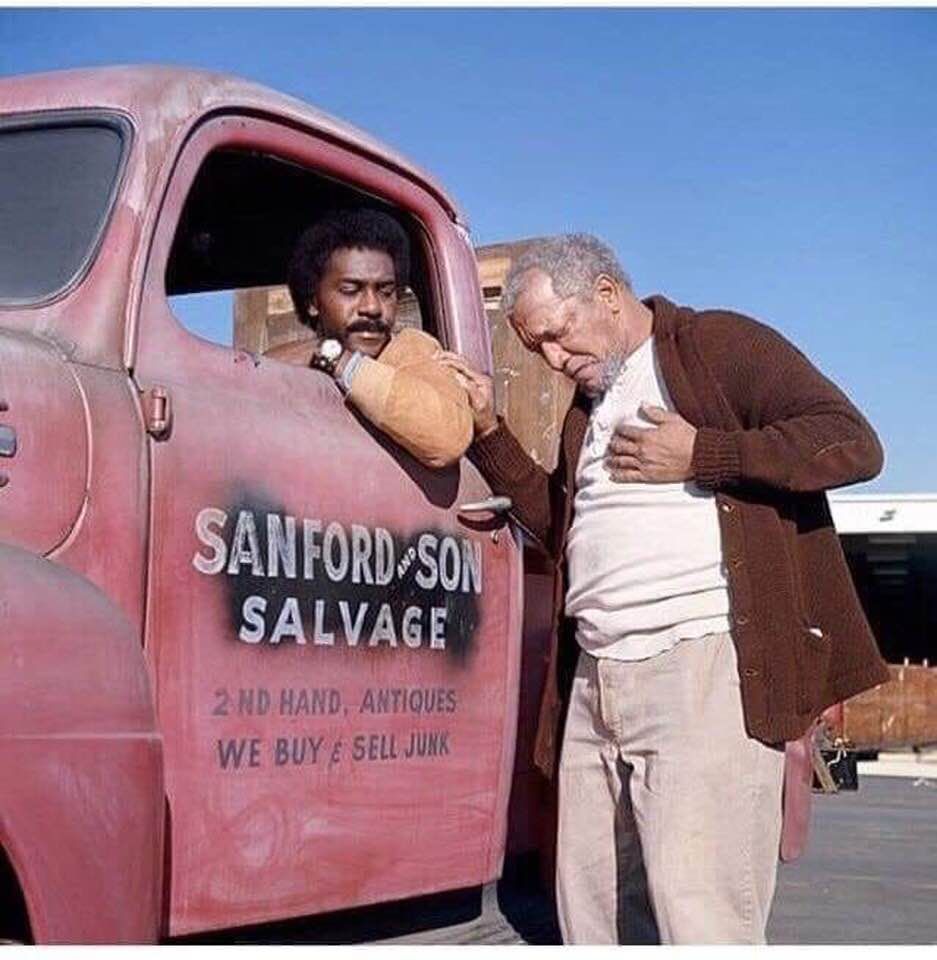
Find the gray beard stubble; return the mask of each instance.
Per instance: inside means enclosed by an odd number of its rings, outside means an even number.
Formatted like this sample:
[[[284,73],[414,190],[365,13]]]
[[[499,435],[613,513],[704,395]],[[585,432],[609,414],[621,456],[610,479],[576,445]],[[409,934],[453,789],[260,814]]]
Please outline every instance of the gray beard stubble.
[[[603,395],[608,390],[618,377],[625,367],[627,362],[627,356],[623,353],[617,353],[611,355],[603,361],[600,369],[599,384],[599,396]]]

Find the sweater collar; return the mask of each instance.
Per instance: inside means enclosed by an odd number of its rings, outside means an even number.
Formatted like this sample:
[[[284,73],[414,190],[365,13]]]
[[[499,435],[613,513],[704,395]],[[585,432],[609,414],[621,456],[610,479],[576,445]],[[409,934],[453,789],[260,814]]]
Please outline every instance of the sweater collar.
[[[661,294],[655,294],[644,298],[640,301],[653,312],[652,329],[652,334],[658,342],[662,339],[672,337],[675,331],[679,307]]]
[[[653,295],[642,301],[653,311],[652,334],[654,338],[661,374],[677,410],[689,423],[699,426],[706,422],[704,408],[700,401],[697,391],[700,380],[694,385],[687,367],[687,351],[695,356],[692,344],[686,344],[689,338],[678,336],[681,329],[686,329],[687,322],[693,315],[692,311],[678,306],[661,295]],[[697,366],[693,369],[703,372],[701,367]]]

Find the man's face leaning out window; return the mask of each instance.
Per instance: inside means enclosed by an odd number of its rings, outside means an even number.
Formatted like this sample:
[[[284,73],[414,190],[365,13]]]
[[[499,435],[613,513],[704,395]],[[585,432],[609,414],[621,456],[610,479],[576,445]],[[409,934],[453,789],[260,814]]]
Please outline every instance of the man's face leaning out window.
[[[360,352],[372,358],[377,357],[388,343],[394,326],[398,302],[398,288],[394,260],[389,253],[376,248],[337,248],[330,255],[314,293],[312,306],[318,313],[317,321],[323,337],[335,337],[347,350]]]

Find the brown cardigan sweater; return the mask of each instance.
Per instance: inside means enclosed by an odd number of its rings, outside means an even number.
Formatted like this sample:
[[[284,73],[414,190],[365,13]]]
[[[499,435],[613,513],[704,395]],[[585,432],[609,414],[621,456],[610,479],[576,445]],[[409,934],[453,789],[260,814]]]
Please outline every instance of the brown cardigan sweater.
[[[844,394],[776,331],[743,315],[721,310],[693,311],[655,295],[644,302],[654,311],[653,333],[664,380],[678,412],[698,429],[692,460],[696,483],[715,492],[728,580],[746,726],[750,735],[770,743],[798,739],[823,709],[890,678],[859,603],[833,524],[824,490],[874,477],[881,469],[884,453],[873,430]],[[472,446],[469,454],[497,493],[512,497],[514,518],[549,554],[555,563],[554,626],[534,757],[537,766],[549,777],[555,768],[564,705],[577,653],[574,623],[562,615],[565,586],[565,540],[571,523],[577,463],[589,416],[589,401],[578,393],[564,423],[559,464],[550,476],[527,455],[504,424]]]

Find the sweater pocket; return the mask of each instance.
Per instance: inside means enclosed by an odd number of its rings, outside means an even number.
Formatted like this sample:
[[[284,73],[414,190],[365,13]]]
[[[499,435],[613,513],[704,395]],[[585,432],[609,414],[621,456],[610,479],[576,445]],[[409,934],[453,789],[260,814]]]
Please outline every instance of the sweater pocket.
[[[825,705],[822,700],[827,684],[827,680],[831,659],[832,644],[828,635],[819,627],[804,619],[799,623],[794,640],[796,661],[798,674],[796,688],[798,692],[798,713],[802,715],[818,713]]]
[[[792,607],[794,659],[797,674],[794,685],[796,692],[796,710],[799,715],[818,713],[826,687],[831,660],[832,641],[828,633],[813,620],[802,577],[802,571],[797,560],[797,541],[796,504],[785,504],[786,509],[779,510],[779,521],[781,529],[781,539],[784,549]]]

